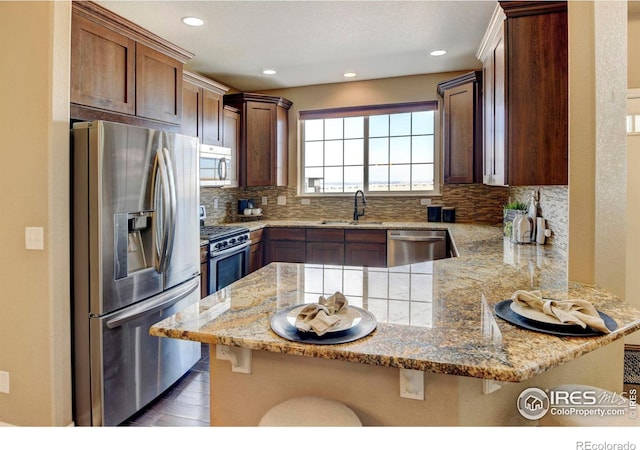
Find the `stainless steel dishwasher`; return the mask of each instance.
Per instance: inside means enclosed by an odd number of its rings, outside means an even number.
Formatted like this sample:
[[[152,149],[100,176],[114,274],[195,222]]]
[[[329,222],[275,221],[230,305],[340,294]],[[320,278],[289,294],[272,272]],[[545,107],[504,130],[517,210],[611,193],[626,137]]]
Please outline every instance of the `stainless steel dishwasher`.
[[[387,266],[391,267],[446,258],[447,256],[447,232],[443,230],[387,230]]]

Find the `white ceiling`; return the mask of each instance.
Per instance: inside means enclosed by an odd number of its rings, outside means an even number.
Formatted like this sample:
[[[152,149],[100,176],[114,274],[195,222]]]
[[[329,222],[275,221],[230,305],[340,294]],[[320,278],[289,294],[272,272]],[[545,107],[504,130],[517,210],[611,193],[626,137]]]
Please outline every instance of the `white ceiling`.
[[[187,65],[187,69],[197,72],[242,91],[251,91],[348,81],[342,76],[347,70],[359,74],[351,80],[375,79],[409,75],[455,71],[482,68],[475,55],[497,1],[442,1],[424,0],[402,1],[276,1],[272,0],[252,1],[158,1],[97,1],[95,2],[196,55]],[[194,15],[204,19],[205,25],[198,28],[188,27],[181,22],[181,17]],[[449,53],[438,58],[428,55],[433,49],[446,49]],[[276,75],[266,76],[261,73],[266,67],[278,70]]]

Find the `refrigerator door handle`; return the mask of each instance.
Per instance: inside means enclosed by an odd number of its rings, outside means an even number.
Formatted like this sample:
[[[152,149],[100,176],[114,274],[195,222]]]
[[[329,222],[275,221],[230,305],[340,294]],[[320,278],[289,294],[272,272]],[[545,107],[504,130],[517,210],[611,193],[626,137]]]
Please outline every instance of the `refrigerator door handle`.
[[[176,217],[177,203],[176,192],[175,173],[168,148],[164,147],[163,148],[169,191],[169,197],[167,200],[169,212],[169,221],[167,229],[167,240],[165,252],[165,267],[169,266],[171,259],[175,237]]]
[[[141,302],[145,305],[139,305],[117,314],[106,322],[106,326],[111,330],[143,316],[148,315],[169,307],[186,297],[199,287],[199,278],[195,278],[190,281],[182,285],[177,288],[159,295],[152,302]]]
[[[159,190],[156,182],[154,184],[156,211],[158,219],[156,222],[156,270],[160,273],[165,272],[167,265],[167,254],[170,228],[171,215],[172,213],[168,204],[168,199],[171,195],[170,191],[169,178],[164,153],[164,149],[158,148],[156,155],[156,181],[158,177],[161,185]]]

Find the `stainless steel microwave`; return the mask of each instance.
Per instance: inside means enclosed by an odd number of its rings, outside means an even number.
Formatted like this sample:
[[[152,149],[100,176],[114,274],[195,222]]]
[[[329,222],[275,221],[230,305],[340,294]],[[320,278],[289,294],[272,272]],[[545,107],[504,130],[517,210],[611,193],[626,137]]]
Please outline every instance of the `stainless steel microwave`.
[[[235,186],[237,183],[235,164],[235,159],[231,148],[205,145],[200,144],[200,186],[215,186],[219,187],[230,186]]]

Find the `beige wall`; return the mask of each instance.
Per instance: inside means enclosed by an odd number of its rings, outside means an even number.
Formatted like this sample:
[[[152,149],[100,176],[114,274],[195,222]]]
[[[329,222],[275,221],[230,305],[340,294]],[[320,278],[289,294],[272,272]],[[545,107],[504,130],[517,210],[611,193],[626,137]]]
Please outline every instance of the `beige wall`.
[[[627,27],[628,57],[627,79],[628,88],[640,88],[640,54],[638,54],[638,48],[633,44],[640,42],[640,12],[629,12]],[[635,3],[640,5],[640,1]]]
[[[625,252],[626,192],[626,143],[624,135],[624,119],[626,104],[626,2],[569,2],[570,107],[569,240],[569,279],[598,284],[624,297]]]
[[[68,199],[69,125],[69,61],[70,3],[65,1],[50,2],[0,2],[0,39],[3,43],[3,63],[0,67],[0,134],[4,138],[0,157],[0,184],[3,216],[0,222],[0,346],[0,370],[10,373],[10,394],[0,393],[0,422],[26,426],[68,425],[71,421],[71,375],[70,356]],[[24,230],[26,226],[44,227],[44,251],[25,250]]]
[[[640,135],[632,135],[627,138],[627,211],[626,270],[625,289],[627,297],[629,303],[640,308],[640,277],[638,276],[640,268],[640,235],[637,230],[640,223],[640,178],[638,174],[640,170]],[[640,12],[629,15],[627,41],[628,67],[628,88],[639,91],[635,95],[639,97],[628,101],[628,113],[640,114],[640,56],[637,43],[640,42]],[[640,345],[640,333],[635,333],[624,340],[629,344]]]

